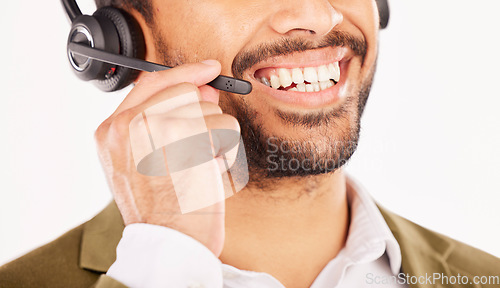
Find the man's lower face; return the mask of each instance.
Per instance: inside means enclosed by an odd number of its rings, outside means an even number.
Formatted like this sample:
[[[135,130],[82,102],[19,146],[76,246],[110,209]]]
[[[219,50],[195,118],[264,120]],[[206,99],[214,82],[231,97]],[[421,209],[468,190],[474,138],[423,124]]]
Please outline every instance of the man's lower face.
[[[244,97],[235,98],[228,95],[221,94],[220,104],[224,112],[235,116],[240,124],[250,173],[250,179],[249,184],[266,181],[264,179],[288,177],[298,177],[331,173],[346,163],[356,150],[360,131],[360,118],[368,97],[373,76],[372,72],[364,83],[352,91],[344,101],[332,107],[325,107],[321,109],[291,111],[288,107],[272,106],[264,107],[252,104],[256,102]],[[258,97],[270,97],[265,94]]]
[[[238,119],[241,129],[250,175],[249,184],[265,182],[266,179],[285,177],[296,177],[331,173],[346,163],[355,151],[359,136],[360,118],[368,97],[373,77],[375,64],[363,76],[362,69],[366,52],[366,43],[347,34],[333,31],[322,43],[310,43],[299,40],[286,40],[260,46],[253,50],[240,52],[234,59],[231,69],[235,77],[250,81],[254,87],[251,94],[243,96],[221,92],[219,104],[224,112],[232,115]],[[191,59],[186,55],[168,55],[164,43],[157,43],[157,48],[164,57],[164,64],[176,66]]]
[[[233,96],[226,93],[221,95],[221,106],[224,111],[235,116],[239,121],[246,150],[246,154],[251,174],[250,183],[272,178],[315,175],[333,172],[348,161],[356,149],[359,137],[360,125],[360,118],[367,100],[373,78],[374,66],[365,76],[361,73],[366,51],[366,43],[345,33],[333,31],[320,43],[313,44],[298,40],[286,40],[262,46],[255,50],[240,52],[233,62],[233,75],[251,81],[254,89],[250,96]]]

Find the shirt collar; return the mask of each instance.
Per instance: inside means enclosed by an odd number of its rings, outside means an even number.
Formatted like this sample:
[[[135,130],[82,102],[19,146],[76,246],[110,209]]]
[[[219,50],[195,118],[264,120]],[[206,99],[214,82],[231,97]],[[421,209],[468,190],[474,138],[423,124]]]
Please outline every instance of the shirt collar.
[[[345,247],[343,252],[355,263],[363,263],[376,260],[380,253],[387,253],[392,273],[396,275],[400,272],[402,262],[401,249],[380,211],[373,200],[364,187],[357,183],[351,177],[347,177],[347,197],[349,204],[351,217],[348,236]]]

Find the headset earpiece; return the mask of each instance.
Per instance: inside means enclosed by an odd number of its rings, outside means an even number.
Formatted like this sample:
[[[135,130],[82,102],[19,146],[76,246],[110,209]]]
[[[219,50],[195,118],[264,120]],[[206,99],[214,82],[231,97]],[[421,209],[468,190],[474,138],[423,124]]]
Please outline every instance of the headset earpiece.
[[[132,16],[121,10],[111,7],[104,7],[97,10],[92,16],[84,15],[77,16],[72,22],[72,28],[68,40],[68,44],[74,42],[88,45],[88,46],[109,52],[135,58],[144,59],[145,49],[143,35],[139,25]],[[109,64],[74,54],[68,50],[68,56],[71,64],[78,77],[86,81],[93,81],[102,90],[107,92],[119,90],[127,86],[135,80],[139,72],[136,70]]]
[[[135,19],[130,15],[124,11],[111,7],[102,7],[93,14],[96,16],[103,16],[112,21],[116,30],[118,33],[120,49],[118,53],[131,58],[144,59],[145,57],[145,46],[144,39],[141,28]],[[112,75],[103,80],[98,80],[95,84],[104,91],[114,91],[122,89],[132,83],[137,77],[140,71],[120,66],[117,66],[116,69]]]
[[[68,44],[72,42],[89,45],[91,47],[115,53],[119,53],[119,37],[110,20],[103,17],[97,17],[85,15],[79,15],[72,24],[72,28],[68,40]],[[68,52],[69,60],[77,75],[80,79],[87,81],[99,79],[104,79],[106,71],[113,69],[112,65],[98,61],[95,61],[83,56],[81,56]]]
[[[388,0],[376,0],[377,5],[380,19],[380,28],[383,29],[387,27],[388,25],[389,20],[390,16],[390,11],[389,7]]]

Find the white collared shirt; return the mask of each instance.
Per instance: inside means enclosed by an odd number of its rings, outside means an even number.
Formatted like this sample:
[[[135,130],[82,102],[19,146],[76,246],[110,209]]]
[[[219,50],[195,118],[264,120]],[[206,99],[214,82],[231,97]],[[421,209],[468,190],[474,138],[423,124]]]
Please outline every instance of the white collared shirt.
[[[267,273],[241,270],[221,262],[201,243],[186,235],[169,228],[147,224],[131,224],[126,227],[117,249],[117,259],[106,274],[132,288],[139,287],[207,287],[241,288],[284,288],[283,284]],[[346,244],[339,254],[326,265],[312,284],[311,288],[334,288],[371,287],[402,288],[407,286],[394,281],[401,269],[401,251],[397,242],[371,197],[363,188],[347,178],[347,196],[350,208],[351,217]]]

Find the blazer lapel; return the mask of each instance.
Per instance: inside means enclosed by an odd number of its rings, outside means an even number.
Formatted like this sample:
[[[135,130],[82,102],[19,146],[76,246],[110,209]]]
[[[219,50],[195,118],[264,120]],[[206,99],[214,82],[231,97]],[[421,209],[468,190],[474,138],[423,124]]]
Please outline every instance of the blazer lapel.
[[[420,277],[419,281],[415,278],[409,279],[410,287],[422,288],[433,287],[446,287],[437,281],[435,283],[431,282],[434,273],[438,273],[442,275],[451,275],[447,259],[453,250],[454,244],[446,238],[436,233],[432,232],[388,211],[379,206],[381,212],[394,236],[398,242],[401,248],[402,258],[402,272],[409,277],[413,276]],[[418,283],[412,285],[415,281]]]

